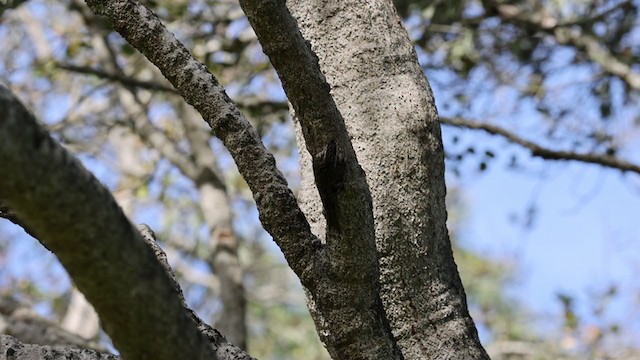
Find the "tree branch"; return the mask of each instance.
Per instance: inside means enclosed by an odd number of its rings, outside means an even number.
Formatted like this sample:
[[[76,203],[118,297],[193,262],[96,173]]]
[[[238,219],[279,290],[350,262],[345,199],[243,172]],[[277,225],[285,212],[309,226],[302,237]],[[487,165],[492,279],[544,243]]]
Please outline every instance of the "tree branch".
[[[583,154],[568,151],[548,149],[533,142],[522,138],[509,131],[497,126],[470,120],[459,118],[450,118],[440,117],[440,122],[447,125],[464,128],[482,130],[493,135],[500,135],[509,141],[519,145],[531,151],[531,155],[550,160],[569,160],[578,161],[595,164],[623,171],[628,171],[640,174],[640,166],[611,156],[591,153]]]
[[[54,324],[49,324],[46,319],[42,319],[34,315],[25,314],[25,309],[21,308],[19,304],[9,299],[0,299],[0,317],[5,316],[9,317],[10,324],[9,333],[17,336],[16,330],[25,335],[19,339],[23,342],[30,341],[41,345],[27,345],[9,336],[0,335],[0,360],[27,359],[47,359],[51,356],[70,358],[82,360],[107,359],[122,359],[110,354],[102,354],[93,350],[81,349],[87,347],[88,342],[59,328]],[[138,229],[145,242],[153,251],[156,258],[160,263],[171,280],[184,308],[203,334],[208,338],[217,355],[214,359],[233,360],[256,360],[240,349],[229,343],[220,333],[201,320],[186,304],[184,296],[173,271],[168,263],[166,254],[159,246],[154,232],[145,224],[140,224]],[[34,324],[27,324],[31,329],[25,329],[25,325],[13,324],[17,322],[24,322],[26,320]],[[24,334],[28,330],[33,334]],[[39,346],[44,344],[57,346]],[[3,357],[6,355],[13,355],[13,357]],[[67,344],[67,346],[58,346],[62,344]]]
[[[115,29],[133,46],[142,52],[150,61],[154,63],[185,99],[190,104],[198,110],[229,151],[236,163],[240,172],[252,191],[259,211],[262,223],[280,247],[292,268],[300,277],[302,282],[309,284],[315,281],[308,270],[316,268],[317,254],[321,247],[320,241],[311,232],[305,217],[281,172],[275,167],[275,160],[262,143],[258,134],[233,103],[214,77],[202,63],[198,62],[150,10],[140,4],[130,0],[104,1],[88,0],[87,3],[94,12],[106,16],[112,23]]]
[[[190,107],[183,103],[178,104],[177,117],[183,119],[185,135],[189,142],[190,151],[189,155],[183,153],[163,130],[154,126],[148,117],[147,108],[139,98],[137,86],[123,83],[123,87],[116,89],[123,107],[129,118],[132,125],[132,132],[156,149],[197,186],[204,219],[209,229],[212,253],[207,260],[216,273],[220,288],[219,294],[223,308],[222,314],[215,324],[233,343],[242,348],[246,348],[246,303],[242,278],[242,271],[237,252],[237,239],[233,234],[231,223],[231,207],[224,183],[215,166],[216,158],[209,145],[210,133],[204,130],[196,112]],[[106,70],[117,75],[121,79],[126,77],[116,58],[114,51],[98,51],[99,56],[104,59],[104,66]],[[78,3],[86,23],[97,34],[100,29],[96,27],[95,15],[82,3]],[[101,43],[105,49],[112,49],[107,37],[94,35],[94,44]]]
[[[23,222],[17,214],[8,206],[6,202],[0,199],[0,218],[4,218],[8,220],[16,225],[20,226],[24,231],[30,235],[35,238],[33,231],[27,224]],[[49,250],[45,244],[42,245]]]
[[[122,84],[126,86],[135,87],[150,90],[161,91],[179,95],[175,88],[166,86],[158,82],[138,80],[125,75],[115,74],[105,71],[86,66],[82,66],[70,64],[65,64],[57,63],[56,66],[62,69],[81,74],[93,75],[99,78],[114,81]],[[259,112],[262,113],[271,113],[279,111],[286,111],[289,109],[286,101],[274,101],[255,99],[248,100],[242,99],[236,102],[239,107],[251,113]]]
[[[120,357],[110,354],[105,354],[92,350],[77,348],[68,346],[57,346],[25,344],[10,336],[0,334],[0,360],[40,359],[64,359],[87,360],[119,360]]]
[[[55,253],[78,287],[92,303],[102,318],[104,327],[123,356],[130,359],[152,358],[159,359],[174,359],[178,358],[209,359],[216,358],[213,350],[183,307],[174,285],[138,232],[131,224],[106,188],[38,125],[35,119],[4,85],[0,85],[0,113],[5,114],[0,120],[0,168],[7,170],[0,179],[0,196],[32,230],[35,237]]]
[[[228,342],[220,332],[210,326],[201,319],[188,307],[183,293],[179,285],[174,272],[168,262],[166,254],[160,247],[157,242],[155,234],[147,224],[139,224],[138,229],[146,243],[153,251],[156,257],[173,283],[173,285],[183,305],[184,309],[188,311],[189,315],[197,325],[199,329],[210,341],[217,355],[216,359],[231,360],[256,360],[237,347]]]
[[[98,69],[86,66],[82,66],[70,64],[55,63],[56,67],[65,70],[81,74],[85,74],[97,76],[99,78],[105,79],[118,82],[124,85],[150,90],[167,92],[175,94],[178,93],[176,89],[156,82],[139,80],[124,75],[112,73]]]
[[[304,146],[312,158],[315,181],[323,206],[326,223],[327,271],[322,289],[307,288],[313,304],[311,309],[323,341],[334,358],[397,358],[401,356],[385,319],[384,310],[379,299],[378,264],[376,249],[371,195],[364,174],[357,160],[344,120],[335,103],[328,84],[309,43],[302,36],[295,20],[287,8],[285,1],[240,0],[240,3],[265,52],[277,72],[292,106],[304,137]],[[328,298],[325,286],[332,289],[330,293],[340,293],[346,300],[340,303]]]
[[[59,325],[39,315],[25,305],[20,303],[11,297],[4,296],[0,296],[0,334],[7,334],[15,337],[21,342],[41,345],[62,346],[71,346],[104,352],[105,350],[98,346],[94,341],[86,339],[74,333],[67,331]]]
[[[9,208],[9,207],[4,201],[0,200],[0,217],[4,218],[10,221],[15,224],[24,228],[25,225],[22,223],[14,211]]]

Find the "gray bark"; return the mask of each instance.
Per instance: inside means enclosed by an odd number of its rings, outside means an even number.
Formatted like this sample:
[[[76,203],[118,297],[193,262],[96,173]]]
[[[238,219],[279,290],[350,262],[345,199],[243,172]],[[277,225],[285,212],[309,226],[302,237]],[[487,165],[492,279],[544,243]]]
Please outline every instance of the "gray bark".
[[[320,240],[310,232],[309,225],[283,175],[276,167],[274,157],[266,149],[256,131],[233,103],[215,78],[202,63],[198,62],[150,10],[141,5],[130,0],[104,1],[91,1],[86,2],[93,11],[108,18],[115,28],[130,44],[138,49],[161,71],[188,103],[196,108],[228,150],[235,161],[239,171],[246,181],[254,196],[262,224],[281,248],[291,267],[298,275],[303,283],[311,284],[315,282],[314,274],[305,270],[317,266],[320,249]]]
[[[322,266],[311,269],[319,280],[317,286],[305,286],[310,310],[321,338],[333,359],[400,359],[401,355],[394,341],[379,298],[378,265],[376,252],[371,198],[364,174],[357,160],[347,132],[344,121],[329,92],[329,87],[318,65],[317,59],[300,33],[295,21],[282,1],[245,0],[240,2],[265,52],[278,73],[293,109],[304,140],[305,152],[310,158],[320,200],[315,206],[318,210],[323,209],[322,214],[316,214],[316,218],[324,217],[326,227],[315,232],[324,240]]]
[[[345,1],[291,1],[290,5],[303,34],[317,54],[322,70],[331,86],[331,92],[345,121],[360,163],[365,171],[373,199],[376,241],[380,264],[381,297],[396,340],[406,359],[489,359],[478,339],[477,332],[467,309],[466,298],[454,261],[446,227],[444,157],[436,108],[430,88],[417,60],[416,54],[390,0],[349,0]],[[308,156],[302,153],[304,209],[310,219],[319,219],[318,198],[312,182]],[[314,223],[314,231],[323,225]]]
[[[92,10],[109,17],[117,31],[155,63],[186,100],[199,111],[231,153],[254,195],[264,227],[271,233],[310,295],[310,307],[321,335],[334,358],[357,359],[392,358],[422,359],[426,358],[487,359],[467,309],[465,295],[454,263],[446,227],[446,220],[443,152],[437,114],[429,87],[416,60],[415,53],[390,1],[334,1],[292,2],[292,8],[303,33],[318,55],[320,67],[283,5],[284,1],[243,1],[243,6],[282,80],[296,114],[304,141],[302,160],[304,167],[304,209],[313,223],[315,236],[274,162],[257,135],[204,66],[196,61],[147,9],[129,0],[88,2]],[[47,242],[64,263],[87,265],[65,252],[69,235],[86,229],[59,216],[48,219],[33,218],[34,231],[53,238]],[[13,190],[32,190],[35,184],[9,181],[9,185],[0,184],[0,196],[22,215],[46,208],[40,193],[34,203],[10,196]],[[146,253],[135,239],[113,251],[99,247],[100,254],[117,262],[118,251]],[[107,303],[95,307],[116,329],[124,318]],[[119,226],[116,238],[139,239],[130,226]],[[157,295],[164,298],[168,294],[161,277],[152,272]],[[80,288],[115,286],[101,283],[92,284],[78,272]],[[119,336],[122,346],[136,358],[132,345],[145,346]],[[155,312],[141,308],[140,318],[157,320]],[[202,349],[200,341],[186,333],[196,354]],[[114,204],[109,197],[89,199],[81,198],[93,206],[93,200]],[[123,216],[117,215],[106,224],[123,224]],[[92,255],[85,243],[76,244],[83,254]],[[48,147],[53,142],[49,137],[35,136]],[[53,156],[67,164],[69,156]],[[93,214],[97,208],[77,207]],[[184,344],[185,334],[181,334],[178,347]],[[14,167],[10,157],[0,157]],[[55,238],[61,232],[64,242]],[[76,178],[66,176],[67,183]]]
[[[55,253],[78,287],[90,301],[102,318],[105,331],[110,335],[115,345],[124,357],[130,359],[166,359],[187,358],[191,359],[250,358],[234,348],[216,331],[198,322],[196,317],[183,306],[179,289],[143,238],[124,215],[107,189],[102,185],[72,156],[58,144],[37,124],[35,119],[15,98],[4,85],[0,85],[0,147],[0,197],[30,229],[33,235]]]
[[[208,260],[220,284],[220,296],[222,303],[222,312],[215,325],[232,343],[241,348],[246,348],[247,339],[245,291],[242,282],[242,271],[237,252],[238,244],[231,225],[231,207],[222,178],[215,167],[216,159],[208,143],[209,135],[198,121],[198,117],[192,109],[181,107],[179,115],[185,124],[185,134],[192,152],[188,154],[181,153],[174,142],[163,131],[152,124],[147,115],[147,108],[140,99],[138,88],[131,84],[125,84],[125,88],[117,89],[119,100],[132,125],[131,130],[179,169],[183,175],[192,180],[199,190],[200,204],[205,222],[209,230],[212,256]],[[94,31],[92,44],[97,45],[96,51],[106,69],[122,78],[126,76],[116,60],[115,53],[111,48],[107,36],[101,33],[98,18],[79,0],[75,0],[75,4],[79,9],[85,21]]]
[[[10,336],[6,335],[0,335],[0,360],[32,360],[55,359],[90,360],[116,360],[121,359],[117,356],[108,354],[102,354],[94,350],[60,346],[25,344]]]

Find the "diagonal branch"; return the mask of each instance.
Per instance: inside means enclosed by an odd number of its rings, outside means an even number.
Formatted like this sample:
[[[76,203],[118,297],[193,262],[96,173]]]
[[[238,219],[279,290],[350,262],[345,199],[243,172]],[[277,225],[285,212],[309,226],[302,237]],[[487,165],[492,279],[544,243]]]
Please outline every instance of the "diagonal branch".
[[[71,64],[57,63],[56,67],[65,70],[81,74],[85,74],[97,76],[99,78],[115,81],[127,86],[131,86],[143,89],[161,91],[176,94],[177,90],[172,87],[166,86],[160,83],[149,81],[139,80],[120,74],[112,73],[91,67]]]
[[[296,20],[289,11],[285,1],[241,0],[240,3],[265,52],[278,74],[288,98],[293,108],[304,138],[304,146],[311,157],[316,187],[323,205],[326,224],[327,271],[322,288],[318,291],[313,288],[307,288],[310,299],[312,312],[323,341],[333,358],[378,358],[391,359],[401,357],[386,320],[379,296],[379,273],[375,239],[372,198],[363,170],[358,162],[343,118],[330,92],[330,87],[321,71],[317,57],[299,30]],[[324,287],[332,289],[331,293],[340,293],[345,300],[339,303],[331,299]]]
[[[93,11],[108,18],[116,30],[133,46],[142,52],[150,61],[154,63],[185,99],[190,104],[198,110],[232,155],[240,171],[253,193],[264,226],[281,248],[293,270],[297,273],[303,283],[309,284],[314,282],[313,273],[307,270],[315,268],[317,255],[321,245],[319,239],[312,234],[309,225],[283,175],[276,167],[274,157],[265,148],[255,130],[241,113],[206,67],[195,59],[181,43],[162,24],[155,14],[142,5],[129,0],[107,1],[88,0],[87,3]]]
[[[304,64],[293,68],[301,78],[282,77],[292,86],[284,86],[288,90],[299,86],[299,95],[292,98],[301,122],[312,123],[305,129],[308,147],[323,176],[320,192],[327,212],[333,210],[339,214],[333,230],[336,236],[327,239],[329,254],[323,250],[319,240],[312,234],[305,217],[281,174],[276,168],[272,155],[266,151],[257,134],[214,78],[161,23],[154,14],[143,6],[132,1],[115,1],[86,1],[92,10],[108,17],[117,31],[154,63],[187,101],[197,109],[229,150],[253,193],[265,228],[280,246],[293,270],[297,273],[305,287],[317,295],[316,306],[327,315],[333,315],[332,322],[340,322],[338,333],[331,337],[343,347],[373,353],[378,349],[384,350],[377,355],[384,357],[393,353],[392,338],[378,297],[377,264],[370,195],[346,132],[344,124],[329,94],[329,87],[318,69],[317,62],[299,33],[292,18],[281,1],[276,2],[277,9],[270,8],[275,2],[263,2],[254,20],[263,21],[264,26],[275,25],[282,19],[285,29],[279,28],[277,33],[286,37],[293,34],[293,44],[285,40],[284,44],[294,45],[290,50],[304,57],[282,66]],[[365,336],[354,336],[353,328],[363,332],[375,333],[375,340],[369,342],[370,346],[363,345]],[[356,300],[341,302],[330,298],[335,291],[346,294]],[[333,158],[326,156],[332,143],[336,148]],[[265,48],[274,44],[276,53],[283,44],[266,42]],[[336,315],[336,310],[349,317],[345,319]],[[342,304],[357,304],[357,309]],[[350,235],[341,239],[340,232]],[[327,288],[338,289],[328,293]],[[309,99],[318,96],[317,102]],[[348,193],[351,197],[337,195]],[[314,69],[307,64],[316,64]]]
[[[224,184],[215,166],[215,156],[209,145],[210,134],[203,129],[192,108],[183,103],[179,104],[178,118],[183,118],[185,135],[189,140],[190,154],[184,154],[163,130],[158,128],[149,120],[146,107],[139,97],[135,84],[124,84],[124,89],[117,90],[120,101],[132,124],[133,132],[157,150],[184,174],[194,182],[199,191],[199,197],[204,219],[209,230],[212,249],[212,254],[207,260],[219,280],[220,289],[219,293],[223,308],[222,314],[216,322],[216,326],[235,344],[242,348],[246,348],[246,303],[242,278],[242,271],[237,252],[237,239],[233,234],[231,223],[231,212],[230,201]],[[94,42],[104,46],[97,46],[99,57],[104,60],[104,68],[111,73],[116,74],[121,78],[126,78],[124,71],[119,65],[114,51],[99,51],[99,49],[112,49],[107,36],[99,36],[100,29],[96,26],[95,15],[82,3],[77,3],[86,24],[94,30]]]
[[[25,232],[35,238],[36,237],[33,230],[23,221],[20,218],[16,212],[8,206],[8,205],[4,200],[0,199],[0,218],[4,218],[16,225],[21,227]],[[49,250],[50,250],[45,243],[42,245]]]
[[[186,304],[186,300],[177,280],[174,272],[168,262],[166,254],[158,244],[156,236],[152,229],[147,224],[141,224],[137,227],[145,242],[153,251],[155,256],[158,260],[172,281],[175,289],[178,294],[184,308],[188,311],[190,316],[197,325],[200,331],[209,339],[215,350],[218,359],[239,360],[256,360],[239,348],[229,343],[221,334],[218,330],[214,329],[197,316]]]
[[[513,133],[498,126],[460,118],[450,118],[440,117],[440,123],[463,128],[482,130],[493,135],[499,135],[512,142],[530,150],[532,155],[538,157],[550,160],[569,160],[578,161],[595,164],[623,171],[628,171],[640,174],[640,165],[635,164],[606,155],[591,153],[582,154],[569,151],[557,150],[553,150],[539,145],[531,141],[524,139]]]
[[[0,199],[0,217],[8,220],[16,225],[20,226],[25,229],[28,233],[32,233],[31,232],[26,230],[26,224],[25,224],[21,221],[17,215],[4,201]]]
[[[0,129],[0,169],[6,170],[0,178],[0,197],[32,231],[36,238],[55,253],[78,287],[86,296],[101,316],[105,329],[122,355],[130,359],[152,358],[157,359],[217,359],[210,342],[198,328],[184,308],[174,284],[139,233],[128,220],[107,189],[43,129],[39,126],[34,118],[4,85],[0,85]]]

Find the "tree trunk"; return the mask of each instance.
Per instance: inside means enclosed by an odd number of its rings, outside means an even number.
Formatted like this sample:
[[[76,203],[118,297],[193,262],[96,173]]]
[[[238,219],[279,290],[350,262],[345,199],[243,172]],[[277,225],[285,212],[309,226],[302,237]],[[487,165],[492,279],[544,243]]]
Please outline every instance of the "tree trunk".
[[[390,0],[344,1],[292,1],[288,3],[304,37],[308,40],[319,59],[321,68],[331,87],[331,93],[344,119],[359,162],[365,171],[373,200],[376,241],[380,265],[381,298],[395,338],[405,359],[489,359],[480,344],[474,324],[468,312],[465,293],[454,261],[446,226],[447,214],[445,206],[444,158],[437,112],[430,87],[418,63],[414,49]],[[322,234],[325,227],[320,199],[314,183],[310,155],[301,150],[302,176],[302,206],[316,234]]]
[[[415,52],[390,0],[290,2],[303,34],[317,54],[322,72],[285,8],[283,0],[241,2],[282,81],[304,136],[302,200],[307,217],[313,224],[314,236],[270,153],[212,75],[187,52],[147,9],[127,0],[114,1],[88,1],[93,10],[110,18],[116,30],[154,62],[190,104],[196,107],[230,151],[254,195],[263,224],[282,249],[288,261],[311,296],[310,307],[320,334],[335,359],[488,359],[468,312],[465,295],[453,258],[446,226],[444,159],[437,114],[429,86],[417,62]],[[175,300],[156,308],[146,306],[141,294],[155,293],[160,303],[177,295],[158,270],[136,232],[118,210],[99,217],[116,206],[101,187],[60,149],[46,152],[58,161],[53,163],[29,146],[54,148],[54,141],[32,128],[24,134],[17,131],[15,120],[7,122],[3,164],[18,169],[17,153],[39,160],[37,174],[54,174],[33,203],[14,195],[36,187],[33,180],[42,178],[23,171],[0,187],[9,204],[24,212],[67,267],[104,317],[107,327],[123,354],[132,358],[194,353],[193,358],[212,356]],[[97,282],[84,271],[97,264],[99,270],[88,274],[125,270],[135,275],[121,280],[120,288],[142,290],[125,293],[109,282]],[[163,325],[160,332],[132,342],[132,333],[145,334],[145,323],[129,321],[128,311],[134,311],[139,318]],[[73,165],[78,176],[55,173],[62,163]],[[79,212],[93,214],[91,227],[71,221],[81,217]],[[68,193],[85,205],[74,207],[75,202],[54,197],[60,193]],[[180,329],[186,330],[170,345],[166,339]],[[64,216],[52,211],[51,206],[73,210]],[[105,290],[115,295],[107,299],[94,295]],[[133,262],[128,258],[137,253],[146,255]],[[61,183],[77,185],[60,191]],[[289,23],[277,23],[272,19],[285,19]],[[45,218],[34,215],[37,208]],[[99,208],[98,201],[110,206]],[[23,141],[30,136],[38,141]],[[117,305],[131,304],[122,310]]]

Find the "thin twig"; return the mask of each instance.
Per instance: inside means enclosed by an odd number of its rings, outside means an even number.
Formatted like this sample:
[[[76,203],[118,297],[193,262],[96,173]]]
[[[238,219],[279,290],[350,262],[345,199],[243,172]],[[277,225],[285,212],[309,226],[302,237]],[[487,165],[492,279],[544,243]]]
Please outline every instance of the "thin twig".
[[[441,117],[439,121],[443,124],[464,128],[482,130],[493,135],[500,135],[511,142],[519,145],[531,151],[531,155],[551,160],[572,160],[595,164],[623,171],[628,171],[640,174],[640,166],[608,155],[592,153],[578,153],[570,151],[560,150],[554,150],[544,147],[533,142],[522,138],[515,134],[498,126],[461,118],[447,118]]]
[[[106,71],[90,67],[71,64],[56,63],[56,67],[76,73],[93,75],[103,79],[106,79],[119,82],[125,85],[151,90],[161,91],[175,94],[179,93],[176,89],[156,82],[140,80],[118,74],[111,73]]]

